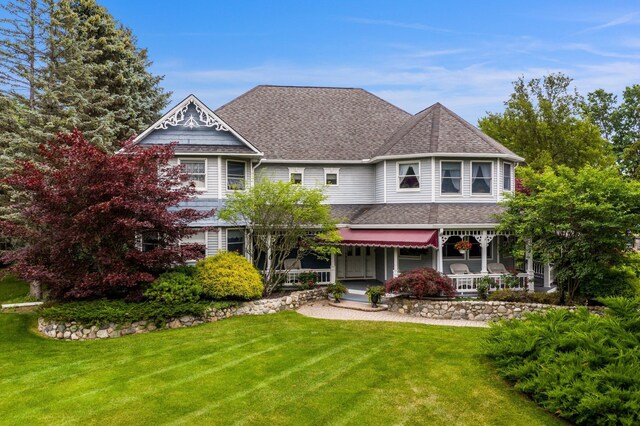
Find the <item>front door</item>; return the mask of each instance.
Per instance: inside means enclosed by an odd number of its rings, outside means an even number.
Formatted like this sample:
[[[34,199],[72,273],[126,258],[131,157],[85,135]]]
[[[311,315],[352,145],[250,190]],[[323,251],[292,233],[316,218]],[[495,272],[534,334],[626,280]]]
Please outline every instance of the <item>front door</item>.
[[[348,247],[342,247],[342,253],[337,258],[337,272],[338,278],[367,278],[374,277],[375,273],[375,262],[374,247],[366,247],[350,246]]]

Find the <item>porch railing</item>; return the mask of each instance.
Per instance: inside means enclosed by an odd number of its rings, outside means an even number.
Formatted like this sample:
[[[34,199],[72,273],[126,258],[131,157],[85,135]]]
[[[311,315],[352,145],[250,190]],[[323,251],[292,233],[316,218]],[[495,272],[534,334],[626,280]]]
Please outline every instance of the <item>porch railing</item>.
[[[327,284],[331,283],[331,269],[293,269],[288,272],[287,277],[285,282],[285,286],[292,286],[296,285],[299,281],[299,275],[309,273],[315,273],[318,278],[318,284]]]
[[[504,282],[502,275],[494,274],[458,274],[454,275],[452,274],[447,276],[453,280],[457,292],[461,295],[477,293],[477,282],[485,276],[492,278],[493,282],[489,289],[490,292],[507,288],[507,286]],[[519,273],[517,275],[519,282],[517,286],[512,288],[519,290],[527,290],[527,273]]]

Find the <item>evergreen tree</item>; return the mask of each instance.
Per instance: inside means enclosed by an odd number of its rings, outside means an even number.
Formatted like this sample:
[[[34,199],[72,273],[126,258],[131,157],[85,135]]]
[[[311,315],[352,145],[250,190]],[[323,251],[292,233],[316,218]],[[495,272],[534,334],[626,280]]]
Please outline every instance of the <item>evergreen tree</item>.
[[[167,104],[170,94],[164,91],[159,85],[163,77],[155,76],[148,71],[150,64],[146,50],[136,47],[136,40],[130,30],[117,23],[107,11],[94,0],[61,0],[51,13],[51,27],[48,33],[48,52],[39,107],[42,111],[42,127],[48,132],[79,128],[92,143],[110,150],[117,148],[114,142],[128,138],[158,118],[159,113]]]

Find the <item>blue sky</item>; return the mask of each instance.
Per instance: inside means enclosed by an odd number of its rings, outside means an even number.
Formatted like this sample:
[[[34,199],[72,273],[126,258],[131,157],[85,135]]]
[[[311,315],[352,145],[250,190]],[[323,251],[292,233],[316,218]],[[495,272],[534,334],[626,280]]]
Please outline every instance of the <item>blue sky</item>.
[[[569,74],[582,94],[600,87],[618,93],[626,86],[640,83],[640,1],[427,1],[229,1],[101,0],[102,4],[118,19],[133,30],[140,46],[148,48],[154,72],[166,76],[164,86],[174,92],[173,102],[193,93],[214,109],[258,84],[305,85],[362,87],[412,113],[439,101],[474,123],[488,111],[500,111],[512,88],[511,82],[521,75],[528,79],[559,71]]]

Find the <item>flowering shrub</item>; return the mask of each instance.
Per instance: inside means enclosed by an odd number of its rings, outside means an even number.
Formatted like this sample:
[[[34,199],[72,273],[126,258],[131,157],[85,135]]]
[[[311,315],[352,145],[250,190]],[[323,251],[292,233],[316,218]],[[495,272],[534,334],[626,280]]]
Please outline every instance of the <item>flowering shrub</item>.
[[[456,295],[456,291],[452,280],[444,275],[431,268],[421,268],[406,272],[395,278],[389,280],[385,283],[386,293],[405,293],[418,298],[433,296],[445,296],[452,297]]]
[[[466,240],[463,239],[454,244],[455,249],[462,251],[465,250],[469,250],[471,249],[473,245],[470,241]]]
[[[311,289],[315,287],[319,279],[318,274],[314,272],[303,272],[298,275],[298,279],[297,288],[301,290],[306,290]]]

